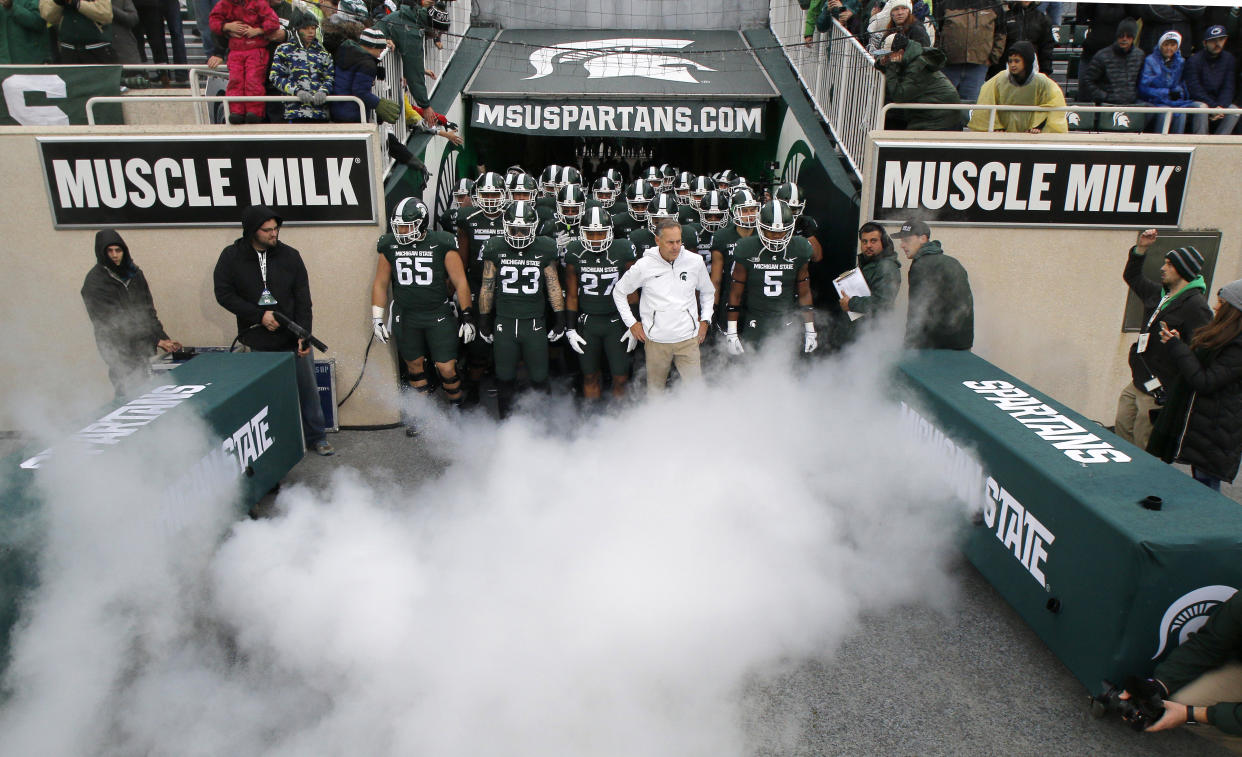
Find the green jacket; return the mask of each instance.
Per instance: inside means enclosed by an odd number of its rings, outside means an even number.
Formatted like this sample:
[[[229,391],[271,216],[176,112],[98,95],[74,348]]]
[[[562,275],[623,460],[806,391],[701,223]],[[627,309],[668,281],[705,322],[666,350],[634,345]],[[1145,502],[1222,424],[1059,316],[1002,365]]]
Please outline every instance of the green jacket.
[[[866,314],[875,314],[891,311],[901,286],[900,263],[894,250],[890,248],[882,251],[879,255],[870,257],[860,256],[861,261],[860,270],[871,291],[871,295],[866,297],[852,297],[849,301],[849,311]]]
[[[1171,652],[1165,660],[1156,667],[1153,675],[1166,686],[1170,694],[1174,694],[1205,673],[1237,658],[1242,651],[1242,591],[1216,608],[1201,628]],[[1222,702],[1207,708],[1210,723],[1225,733],[1242,736],[1242,702]]]
[[[908,276],[909,304],[905,337],[905,347],[915,349],[944,349],[969,350],[973,344],[973,297],[966,270],[956,259],[944,254],[939,241],[931,240],[922,246],[912,259]]]
[[[956,89],[942,71],[947,59],[943,51],[936,48],[924,49],[920,43],[910,40],[901,61],[889,64],[884,67],[886,78],[886,100],[891,103],[931,103],[960,104],[961,100]],[[905,121],[907,130],[960,130],[965,122],[965,111],[955,110],[897,110],[898,117]]]
[[[806,10],[804,24],[803,37],[809,37],[814,35],[816,31],[816,23],[821,11],[822,6],[826,3],[826,0],[811,0]]]
[[[40,14],[38,0],[13,0],[10,8],[0,8],[0,64],[8,65],[41,64],[48,62],[51,56],[49,36],[47,23]]]
[[[380,26],[392,41],[402,60],[403,75],[409,87],[411,97],[417,107],[425,107],[430,103],[425,80],[424,41],[424,28],[430,25],[426,11],[419,6],[402,3],[398,11],[390,15],[380,22]]]

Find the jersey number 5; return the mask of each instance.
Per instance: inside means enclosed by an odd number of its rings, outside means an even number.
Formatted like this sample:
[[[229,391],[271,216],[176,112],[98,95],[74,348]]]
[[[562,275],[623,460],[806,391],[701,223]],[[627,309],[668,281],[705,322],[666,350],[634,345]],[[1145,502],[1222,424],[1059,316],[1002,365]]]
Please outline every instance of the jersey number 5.
[[[396,276],[398,284],[405,286],[414,284],[422,286],[429,285],[433,282],[433,269],[430,260],[422,259],[397,258],[395,264]]]
[[[540,271],[537,267],[529,266],[520,268],[511,266],[504,266],[500,269],[501,291],[507,294],[536,294],[539,290],[539,283]]]
[[[763,294],[767,297],[777,297],[781,296],[782,290],[782,281],[781,272],[776,270],[769,270],[764,272],[764,281]]]

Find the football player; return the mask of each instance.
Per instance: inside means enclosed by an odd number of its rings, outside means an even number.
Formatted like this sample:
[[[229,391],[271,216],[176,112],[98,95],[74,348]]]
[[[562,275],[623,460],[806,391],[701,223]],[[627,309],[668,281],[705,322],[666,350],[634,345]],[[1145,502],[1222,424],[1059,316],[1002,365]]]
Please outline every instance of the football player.
[[[645,227],[647,219],[647,210],[650,203],[654,198],[655,193],[651,185],[644,180],[638,179],[626,186],[625,195],[628,213],[614,213],[612,217],[615,238],[627,238],[630,233],[637,229]]]
[[[812,262],[821,262],[823,255],[822,247],[816,236],[818,229],[818,224],[812,217],[804,215],[805,203],[805,198],[801,190],[797,185],[789,182],[778,185],[775,191],[774,198],[784,201],[795,215],[795,234],[808,240],[813,251]]]
[[[751,191],[745,188],[730,197],[730,221],[714,234],[711,249],[711,280],[716,289],[717,305],[727,302],[728,290],[722,291],[720,285],[726,274],[732,270],[735,261],[734,251],[739,242],[754,235],[760,204]],[[719,307],[716,312],[722,312],[725,308]]]
[[[462,383],[457,371],[458,337],[468,343],[473,340],[476,330],[476,317],[462,260],[453,236],[445,232],[427,230],[429,211],[421,200],[409,196],[397,203],[390,222],[391,233],[382,235],[377,244],[378,257],[372,292],[372,324],[375,337],[386,344],[390,336],[384,317],[390,285],[395,313],[395,333],[399,355],[406,365],[409,385],[416,392],[430,394],[433,390],[426,375],[425,356],[430,354],[449,402],[460,408],[463,402]],[[449,298],[450,286],[462,308],[460,326]],[[407,436],[416,434],[412,425],[407,425]]]
[[[508,416],[515,393],[518,360],[525,362],[532,387],[540,392],[547,392],[549,371],[548,345],[562,336],[566,328],[564,295],[558,278],[556,244],[550,239],[536,235],[538,216],[532,204],[525,202],[511,203],[504,215],[503,236],[491,239],[483,251],[484,268],[479,299],[479,334],[484,341],[494,343],[495,371],[498,384],[498,408],[501,419]],[[553,322],[550,328],[545,320],[544,298],[552,307]]]
[[[544,224],[539,233],[544,236],[551,237],[555,241],[559,258],[563,258],[569,243],[578,237],[580,224],[586,203],[585,194],[579,184],[566,184],[557,191],[556,200],[557,208],[554,221],[549,224]]]
[[[676,196],[678,207],[678,218],[680,223],[684,225],[695,225],[697,230],[699,222],[697,209],[692,194],[696,178],[692,173],[683,171],[679,173],[672,183],[671,190]]]
[[[579,363],[583,376],[583,397],[589,400],[601,399],[603,359],[606,359],[611,376],[613,396],[619,398],[625,395],[635,341],[625,339],[629,333],[618,314],[612,296],[612,290],[618,280],[636,259],[636,250],[632,243],[624,239],[614,239],[610,216],[603,208],[589,208],[579,227],[579,238],[570,243],[565,257],[567,286],[566,293],[569,329],[566,333],[566,341],[579,356]]]
[[[477,298],[481,287],[483,270],[482,253],[487,242],[503,234],[503,209],[506,203],[507,195],[502,177],[498,173],[490,172],[482,175],[475,184],[474,207],[458,220],[458,250],[464,253],[468,284],[476,300],[474,304],[477,311],[478,305]],[[492,353],[490,345],[479,339],[467,345],[467,368],[466,405],[478,404],[479,396],[479,383],[487,369]]]
[[[736,173],[729,169],[725,169],[715,175],[716,189],[724,194],[728,197],[731,192],[731,185],[733,180],[737,177]]]
[[[461,177],[452,189],[453,202],[447,210],[440,216],[440,225],[443,230],[455,235],[464,210],[472,207],[472,197],[474,192],[475,182]]]
[[[618,190],[618,184],[612,180],[609,176],[601,176],[592,184],[591,191],[592,197],[606,210],[611,214]]]
[[[675,195],[671,192],[658,193],[648,207],[646,227],[634,230],[628,237],[640,254],[649,249],[657,246],[655,231],[659,219],[667,217],[677,220],[677,203]],[[692,245],[697,238],[698,228],[682,224],[682,234],[683,246],[687,241]]]
[[[525,173],[513,174],[506,177],[506,189],[508,196],[508,202],[524,201],[534,203],[538,194],[538,186],[533,177]],[[542,221],[550,220],[554,215],[551,211],[536,207]]]
[[[753,347],[770,335],[787,333],[800,323],[802,327],[802,351],[809,354],[817,348],[818,342],[814,322],[808,267],[812,253],[809,241],[795,234],[795,216],[787,204],[780,200],[774,200],[762,206],[758,214],[758,234],[739,241],[734,251],[734,261],[727,311],[726,349],[730,355],[740,355],[745,351],[736,326],[745,302],[747,342]]]

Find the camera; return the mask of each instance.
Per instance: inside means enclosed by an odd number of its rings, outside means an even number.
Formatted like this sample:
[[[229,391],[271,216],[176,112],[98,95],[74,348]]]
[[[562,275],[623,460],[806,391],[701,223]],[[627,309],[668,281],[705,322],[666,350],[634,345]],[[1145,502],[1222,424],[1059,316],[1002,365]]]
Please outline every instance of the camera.
[[[1120,688],[1104,680],[1105,693],[1099,696],[1090,698],[1091,710],[1094,717],[1101,718],[1116,713],[1136,731],[1142,731],[1155,722],[1164,714],[1163,693],[1161,685],[1152,678],[1141,679],[1131,675]],[[1121,699],[1120,695],[1124,690],[1130,693],[1129,699]]]

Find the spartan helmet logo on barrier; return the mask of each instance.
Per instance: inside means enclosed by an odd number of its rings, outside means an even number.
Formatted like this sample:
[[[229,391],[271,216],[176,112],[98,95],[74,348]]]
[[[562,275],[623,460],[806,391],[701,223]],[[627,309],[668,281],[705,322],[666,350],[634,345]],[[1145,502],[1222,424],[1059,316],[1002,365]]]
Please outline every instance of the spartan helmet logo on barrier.
[[[1081,124],[1081,120],[1079,114],[1071,111],[1067,114],[1067,118],[1069,125],[1073,126],[1077,126]]]
[[[530,62],[536,73],[524,78],[528,80],[542,78],[551,74],[555,63],[582,63],[588,72],[588,78],[604,78],[634,76],[695,84],[700,83],[692,71],[716,71],[689,58],[662,53],[663,49],[680,49],[692,44],[693,40],[653,38],[615,38],[567,43],[535,50],[530,56]]]
[[[1129,128],[1131,125],[1131,121],[1129,116],[1126,112],[1118,111],[1113,113],[1113,125],[1122,128]]]
[[[1161,621],[1159,633],[1159,646],[1152,659],[1158,658],[1167,649],[1184,642],[1189,635],[1203,626],[1209,613],[1219,605],[1232,597],[1236,592],[1235,588],[1222,585],[1213,585],[1199,588],[1184,595],[1170,604]]]

